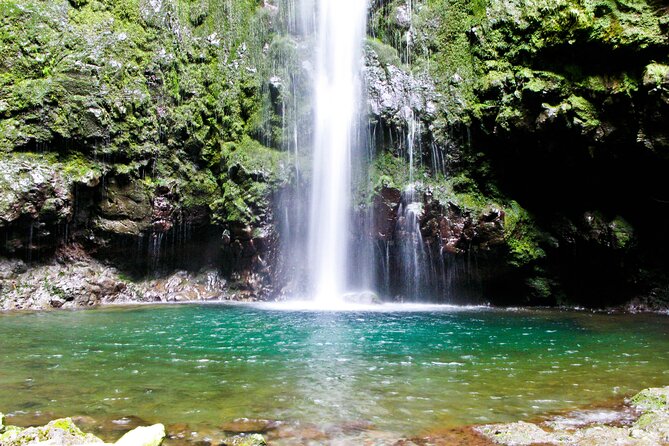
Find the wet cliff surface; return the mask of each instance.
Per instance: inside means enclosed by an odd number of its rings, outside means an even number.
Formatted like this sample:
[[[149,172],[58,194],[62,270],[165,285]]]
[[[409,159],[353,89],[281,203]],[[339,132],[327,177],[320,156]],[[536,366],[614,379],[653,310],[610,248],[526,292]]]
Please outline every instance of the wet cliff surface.
[[[436,0],[412,2],[378,0],[371,5],[364,71],[368,93],[370,160],[355,206],[372,222],[360,236],[374,247],[375,280],[382,295],[401,300],[553,304],[609,306],[635,301],[636,307],[666,306],[666,229],[669,195],[664,175],[667,167],[669,96],[669,21],[666,3],[637,0],[566,0],[549,2]],[[265,299],[287,294],[290,272],[280,254],[283,206],[310,173],[292,136],[309,132],[292,125],[305,113],[303,84],[310,68],[299,63],[302,44],[287,34],[285,2],[153,0],[44,2],[35,0],[0,4],[0,230],[2,237],[2,294],[5,308],[59,306],[125,300],[232,298]],[[73,266],[95,287],[68,286]],[[110,274],[103,286],[95,280]]]

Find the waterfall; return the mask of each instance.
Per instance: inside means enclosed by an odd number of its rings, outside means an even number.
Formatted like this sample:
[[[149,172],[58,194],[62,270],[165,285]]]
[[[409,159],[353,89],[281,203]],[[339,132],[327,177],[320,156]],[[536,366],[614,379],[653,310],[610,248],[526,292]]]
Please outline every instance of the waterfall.
[[[312,177],[308,240],[308,272],[309,290],[317,302],[337,303],[347,289],[349,252],[352,212],[351,160],[359,146],[357,132],[360,117],[362,48],[366,25],[367,5],[365,0],[314,0],[303,0],[303,9],[309,11],[309,6],[315,6],[315,62],[313,75],[314,127]]]

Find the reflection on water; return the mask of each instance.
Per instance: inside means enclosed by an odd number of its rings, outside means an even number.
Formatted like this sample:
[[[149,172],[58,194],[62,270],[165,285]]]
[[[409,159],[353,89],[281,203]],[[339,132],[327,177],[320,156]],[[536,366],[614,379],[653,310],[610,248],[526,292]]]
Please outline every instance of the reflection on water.
[[[650,315],[625,316],[553,311],[390,307],[341,312],[317,312],[303,308],[286,311],[266,306],[218,305],[193,305],[110,309],[90,311],[0,315],[0,411],[45,412],[54,416],[89,415],[98,418],[139,417],[149,422],[188,423],[198,426],[215,426],[238,417],[262,418],[327,424],[367,422],[383,429],[414,433],[438,427],[519,419],[632,393],[645,387],[669,384],[669,318]]]

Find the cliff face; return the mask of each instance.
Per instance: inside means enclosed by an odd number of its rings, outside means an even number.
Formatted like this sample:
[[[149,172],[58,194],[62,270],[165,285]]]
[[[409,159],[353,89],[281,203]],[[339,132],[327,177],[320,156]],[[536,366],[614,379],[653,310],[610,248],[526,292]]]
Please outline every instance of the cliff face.
[[[421,205],[417,218],[428,283],[436,284],[436,300],[461,296],[504,302],[614,304],[649,294],[661,299],[668,280],[664,275],[669,191],[663,176],[667,166],[669,99],[669,23],[666,3],[641,0],[571,0],[551,1],[477,0],[375,1],[371,8],[365,71],[375,154],[367,174],[370,185],[358,202],[361,212],[372,207],[375,216],[368,237],[396,258],[404,240],[413,234],[406,221],[406,189],[413,182],[412,200]],[[301,153],[294,154],[285,130],[306,108],[284,106],[304,100],[301,78],[309,75],[297,61],[301,45],[286,35],[284,3],[250,0],[5,1],[0,6],[0,227],[3,255],[15,262],[2,274],[3,288],[12,287],[13,302],[22,300],[16,286],[28,272],[59,258],[68,265],[73,256],[62,255],[64,245],[76,246],[76,259],[92,256],[123,271],[114,278],[134,293],[114,287],[92,302],[128,295],[153,300],[161,295],[136,290],[132,282],[146,276],[173,277],[173,271],[218,268],[226,278],[199,295],[212,296],[217,288],[237,297],[266,298],[278,294],[284,285],[278,274],[277,198],[304,179]],[[400,284],[388,283],[390,293],[401,293]],[[413,151],[413,165],[408,164],[409,145]]]
[[[459,230],[446,211],[437,214],[451,222],[441,234],[465,234],[459,241],[478,257],[478,269],[486,297],[508,302],[526,299],[536,303],[577,303],[596,306],[612,305],[648,293],[662,301],[667,240],[665,231],[667,186],[662,178],[667,165],[667,132],[668,90],[669,18],[667,2],[625,1],[450,1],[418,2],[410,13],[405,2],[378,2],[372,20],[375,36],[400,48],[399,55],[414,73],[430,72],[438,91],[438,113],[424,120],[430,137],[443,151],[446,175],[442,181],[425,180],[428,203],[438,197],[441,204],[466,216],[464,227],[495,220],[489,212],[502,212],[500,232]],[[435,155],[426,150],[422,157],[427,171],[437,172],[444,167],[433,162]],[[423,234],[434,234],[433,210],[423,213]],[[444,239],[442,246],[454,245]]]
[[[290,171],[282,166],[284,155],[253,140],[262,126],[264,61],[273,55],[262,52],[271,31],[271,12],[254,1],[219,2],[155,0],[103,1],[7,1],[0,4],[1,50],[0,74],[0,154],[2,166],[2,193],[0,197],[0,225],[4,255],[31,260],[47,260],[62,243],[78,243],[90,252],[139,276],[184,268],[194,269],[212,262],[242,274],[232,278],[253,293],[260,293],[269,282],[268,276],[254,275],[259,247],[274,236],[267,204],[271,189],[289,180]]]

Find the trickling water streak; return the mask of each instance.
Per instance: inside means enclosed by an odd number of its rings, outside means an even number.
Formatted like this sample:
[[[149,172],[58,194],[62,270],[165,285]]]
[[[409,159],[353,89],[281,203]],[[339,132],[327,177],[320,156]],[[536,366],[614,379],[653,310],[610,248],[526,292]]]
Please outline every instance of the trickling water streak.
[[[361,0],[317,0],[316,43],[316,62],[314,76],[314,136],[311,203],[309,233],[309,258],[310,274],[309,279],[311,291],[318,301],[336,302],[346,290],[349,235],[351,223],[351,160],[358,120],[361,86],[360,76],[362,43],[365,31],[367,4]],[[303,0],[306,12],[313,0]]]

